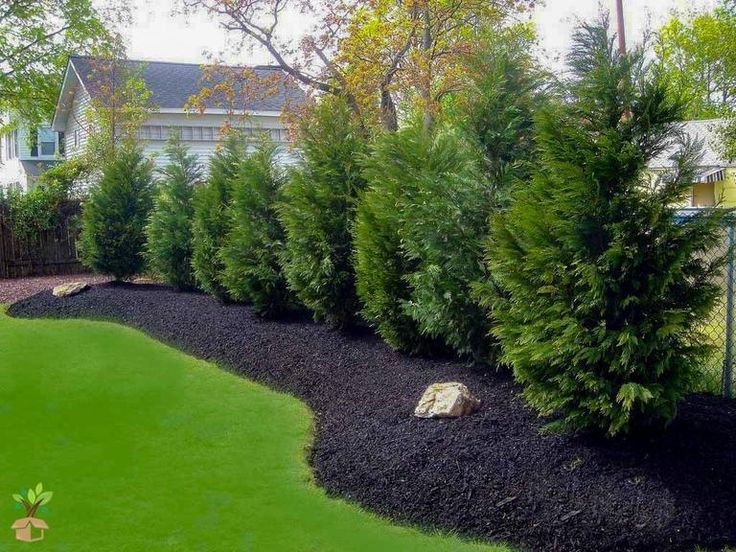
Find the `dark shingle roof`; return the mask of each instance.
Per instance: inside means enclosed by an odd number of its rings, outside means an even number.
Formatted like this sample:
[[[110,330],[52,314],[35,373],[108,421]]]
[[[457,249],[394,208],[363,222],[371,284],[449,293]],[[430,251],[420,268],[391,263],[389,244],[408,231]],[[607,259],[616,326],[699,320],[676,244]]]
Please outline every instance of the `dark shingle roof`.
[[[234,80],[234,75],[255,75],[254,78],[245,79],[236,97],[242,98],[243,105],[233,107],[250,111],[281,111],[287,106],[297,106],[304,102],[305,94],[280,68],[272,66],[257,66],[250,68],[224,67],[220,68],[204,69],[202,65],[193,64],[153,61],[127,60],[121,63],[133,73],[142,77],[151,93],[151,101],[157,108],[183,108],[192,95],[198,94],[203,87],[210,87],[226,80]],[[105,80],[110,81],[109,61],[88,57],[72,56],[70,60],[88,92],[93,96],[99,95],[104,87]],[[223,95],[215,94],[205,102],[206,108],[224,108]]]

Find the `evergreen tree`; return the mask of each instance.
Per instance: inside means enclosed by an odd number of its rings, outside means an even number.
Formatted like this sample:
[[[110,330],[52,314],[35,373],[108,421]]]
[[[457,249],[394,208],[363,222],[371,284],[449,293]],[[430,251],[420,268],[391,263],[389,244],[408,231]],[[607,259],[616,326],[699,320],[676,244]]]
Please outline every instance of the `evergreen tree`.
[[[220,253],[229,225],[227,208],[232,185],[238,174],[240,164],[244,156],[243,138],[237,133],[232,132],[211,158],[209,176],[206,184],[196,189],[194,197],[193,241],[192,264],[196,281],[204,291],[222,301],[228,300],[227,291],[222,281],[224,267]]]
[[[437,275],[437,269],[423,265],[427,252],[425,245],[443,247],[440,243],[461,217],[474,217],[470,212],[462,213],[448,203],[448,209],[437,212],[428,204],[437,193],[448,199],[460,193],[477,194],[468,202],[471,209],[485,201],[484,179],[477,169],[477,158],[464,147],[456,133],[443,128],[434,133],[423,129],[419,123],[394,133],[386,134],[376,144],[364,170],[370,186],[360,202],[355,234],[355,258],[358,292],[363,305],[363,315],[392,347],[409,352],[426,352],[437,348],[436,338],[450,332],[451,328],[433,326],[431,320],[423,320],[417,303],[433,299],[429,288],[443,283],[426,281]],[[484,335],[485,320],[478,330]],[[416,285],[423,289],[416,294]],[[422,303],[429,310],[433,308],[426,303]]]
[[[224,266],[223,281],[230,295],[236,300],[251,301],[258,312],[264,315],[276,315],[288,309],[291,303],[291,296],[280,265],[280,260],[285,244],[284,230],[277,216],[276,208],[286,179],[283,169],[278,165],[276,145],[268,139],[263,139],[255,152],[248,156],[242,164],[233,190],[229,213],[229,230],[221,253]]]
[[[188,149],[180,141],[177,137],[172,137],[167,145],[166,150],[169,162],[162,170],[154,199],[153,208],[146,230],[147,236],[147,256],[150,268],[166,282],[181,290],[192,289],[195,285],[192,264],[192,222],[194,210],[193,203],[194,185],[201,180],[202,173],[196,157],[188,153]]]
[[[441,172],[431,174],[432,163],[405,172],[405,180],[416,178],[417,196],[401,208],[404,223],[400,233],[404,251],[416,264],[414,271],[406,276],[411,288],[411,298],[405,309],[418,324],[422,333],[441,340],[459,354],[490,362],[494,351],[494,340],[489,337],[486,312],[473,289],[489,279],[483,259],[490,218],[499,209],[507,205],[512,190],[518,185],[523,185],[533,165],[533,115],[544,99],[540,92],[543,80],[529,53],[534,34],[526,25],[518,25],[503,33],[494,32],[483,36],[469,60],[469,86],[459,97],[453,123],[463,131],[470,143],[451,132],[440,132],[433,141],[425,141],[428,157],[446,160]]]
[[[83,207],[80,245],[83,262],[97,273],[112,275],[118,280],[130,277],[140,272],[144,266],[145,227],[152,203],[152,163],[144,157],[139,148],[127,147],[118,149],[117,156],[104,167],[101,181],[91,192]]]
[[[323,98],[311,115],[303,120],[300,129],[303,163],[292,175],[284,190],[284,199],[280,209],[280,216],[287,235],[286,249],[283,258],[283,268],[289,284],[299,301],[312,310],[316,319],[323,319],[338,327],[351,323],[359,308],[355,288],[355,280],[351,257],[352,243],[351,237],[358,195],[365,186],[359,162],[365,151],[366,141],[363,130],[354,120],[346,102],[338,98]]]
[[[560,413],[558,424],[573,428],[598,428],[613,436],[636,427],[665,423],[675,416],[677,403],[692,383],[710,347],[697,329],[708,316],[720,290],[713,280],[719,264],[706,262],[702,254],[718,241],[719,212],[707,210],[682,222],[675,221],[675,206],[689,194],[698,149],[687,142],[674,157],[674,168],[654,185],[646,174],[647,160],[668,150],[678,139],[683,105],[669,94],[666,82],[646,64],[641,51],[619,55],[605,21],[600,25],[584,26],[574,35],[574,46],[569,59],[574,76],[568,86],[566,104],[547,109],[538,117],[541,163],[529,185],[518,189],[512,208],[495,219],[489,253],[490,271],[501,292],[484,296],[492,304],[495,321],[493,332],[502,343],[504,360],[510,363],[529,403],[543,414]]]

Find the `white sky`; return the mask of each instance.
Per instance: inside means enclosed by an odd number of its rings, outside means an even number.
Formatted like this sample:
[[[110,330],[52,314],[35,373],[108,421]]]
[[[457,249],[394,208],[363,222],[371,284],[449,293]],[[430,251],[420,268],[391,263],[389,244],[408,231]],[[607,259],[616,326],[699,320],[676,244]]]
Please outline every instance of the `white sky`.
[[[188,17],[173,13],[178,4],[176,0],[131,0],[135,20],[133,25],[122,30],[128,42],[128,54],[130,58],[201,63],[207,60],[206,52],[218,54],[228,63],[251,64],[267,63],[272,62],[265,52],[233,52],[224,31],[219,28],[216,22],[201,14]],[[545,52],[544,57],[551,66],[558,67],[568,48],[571,31],[577,18],[588,19],[596,17],[601,6],[615,14],[615,0],[546,0],[546,5],[536,7],[533,17],[538,26],[541,45]],[[632,44],[638,41],[647,28],[656,28],[664,22],[674,9],[682,10],[713,7],[718,0],[624,0],[628,42]],[[288,21],[295,34],[299,32],[299,20]]]

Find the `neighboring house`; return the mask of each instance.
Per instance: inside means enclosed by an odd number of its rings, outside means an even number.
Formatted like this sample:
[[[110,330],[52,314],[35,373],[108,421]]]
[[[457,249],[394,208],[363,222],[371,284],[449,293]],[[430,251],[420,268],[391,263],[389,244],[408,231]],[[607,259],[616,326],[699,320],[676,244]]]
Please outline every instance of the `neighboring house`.
[[[727,208],[736,207],[736,163],[725,159],[721,152],[721,145],[720,128],[726,122],[722,119],[687,121],[683,123],[683,133],[691,139],[702,143],[702,157],[700,161],[689,199],[683,207],[708,207],[718,205]],[[673,163],[670,158],[678,150],[673,147],[649,163],[649,169],[655,174],[660,173],[672,167]]]
[[[275,141],[284,145],[284,155],[288,156],[286,144],[288,138],[286,126],[281,117],[286,106],[297,107],[306,99],[303,91],[289,80],[279,68],[268,66],[253,67],[259,83],[254,88],[269,86],[267,90],[252,92],[234,117],[230,117],[232,111],[223,108],[215,96],[207,101],[204,113],[191,112],[185,108],[191,96],[197,94],[204,86],[213,87],[212,77],[205,75],[201,65],[169,62],[128,60],[123,62],[142,78],[151,94],[150,101],[155,109],[139,131],[139,138],[146,154],[155,159],[157,166],[165,164],[164,146],[172,130],[178,131],[184,144],[206,165],[221,138],[221,130],[229,119],[233,126],[242,127],[246,133],[269,132]],[[52,125],[53,129],[64,133],[66,155],[71,158],[84,151],[90,129],[88,117],[93,98],[105,103],[104,86],[99,68],[104,62],[93,58],[72,56],[68,62]]]
[[[20,120],[14,121],[12,114],[6,114],[2,121],[9,121],[13,129],[0,136],[0,187],[7,191],[11,189],[26,192],[32,189],[39,174],[52,165],[58,162],[63,153],[64,140],[63,135],[53,131],[48,124],[32,130]]]

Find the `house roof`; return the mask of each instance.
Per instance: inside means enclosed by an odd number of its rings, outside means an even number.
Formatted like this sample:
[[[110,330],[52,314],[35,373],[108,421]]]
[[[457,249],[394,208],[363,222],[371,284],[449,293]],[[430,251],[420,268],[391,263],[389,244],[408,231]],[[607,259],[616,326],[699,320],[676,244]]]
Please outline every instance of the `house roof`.
[[[720,130],[726,122],[724,119],[687,120],[682,123],[682,134],[691,139],[702,143],[702,156],[699,166],[703,168],[715,168],[736,167],[736,163],[725,158],[722,152]],[[674,166],[671,158],[680,148],[680,143],[673,143],[667,150],[649,162],[649,169],[662,169]]]
[[[156,61],[126,60],[122,62],[132,72],[140,75],[151,92],[151,101],[159,108],[183,108],[191,96],[197,94],[205,86],[211,87],[230,78],[243,77],[258,81],[251,86],[242,97],[249,97],[239,109],[254,111],[281,111],[287,103],[301,103],[304,99],[304,93],[279,67],[273,66],[235,67],[215,67],[205,71],[204,65]],[[80,56],[72,56],[70,60],[88,92],[94,96],[100,93],[102,79],[110,77],[103,76],[105,60]],[[216,108],[223,98],[218,99],[216,94],[206,102],[207,107]]]
[[[75,88],[79,84],[93,97],[104,101],[105,91],[115,79],[111,75],[139,74],[151,94],[150,101],[158,110],[183,110],[190,98],[206,87],[213,89],[213,93],[203,102],[206,109],[232,109],[249,112],[269,112],[280,113],[288,106],[293,107],[302,104],[306,97],[304,92],[281,68],[274,66],[237,67],[229,66],[206,66],[198,64],[157,61],[127,60],[115,63],[122,64],[123,70],[116,73],[110,70],[112,62],[99,58],[80,56],[70,56],[56,108],[53,127],[59,131],[59,116],[69,112]],[[226,93],[215,86],[228,81],[234,82],[236,101],[228,104]]]

